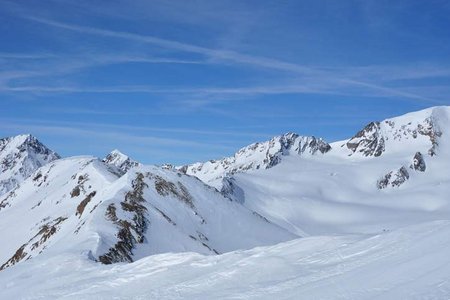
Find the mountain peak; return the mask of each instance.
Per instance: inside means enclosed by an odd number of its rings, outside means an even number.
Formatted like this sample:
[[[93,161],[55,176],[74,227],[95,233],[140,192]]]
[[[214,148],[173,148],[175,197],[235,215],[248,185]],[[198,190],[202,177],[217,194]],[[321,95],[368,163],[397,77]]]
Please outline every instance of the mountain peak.
[[[118,168],[121,172],[121,173],[125,173],[130,169],[139,165],[141,164],[136,161],[132,160],[129,156],[123,153],[119,150],[117,149],[113,149],[103,160],[103,162],[107,164],[112,165]]]
[[[111,151],[107,156],[110,156],[117,160],[119,160],[123,161],[130,158],[129,157],[129,156],[125,154],[119,150],[117,149],[115,149]]]
[[[0,139],[0,195],[1,195],[15,188],[24,180],[32,174],[36,170],[42,166],[52,161],[60,158],[60,156],[55,152],[49,149],[36,138],[30,134],[19,135]]]
[[[435,155],[443,129],[448,128],[450,112],[450,107],[441,106],[443,107],[434,107],[396,117],[375,122],[371,122],[358,132],[344,144],[350,151],[349,156],[355,155],[379,157],[386,151],[393,152],[404,152],[405,150],[412,153],[418,151],[422,151],[431,155]]]

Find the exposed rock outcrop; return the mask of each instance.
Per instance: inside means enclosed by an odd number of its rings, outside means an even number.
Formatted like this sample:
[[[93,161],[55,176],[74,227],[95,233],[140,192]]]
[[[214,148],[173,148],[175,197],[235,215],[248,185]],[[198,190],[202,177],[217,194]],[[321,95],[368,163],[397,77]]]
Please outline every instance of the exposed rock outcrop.
[[[119,219],[117,215],[117,209],[114,204],[110,204],[107,208],[105,214],[106,218],[112,222],[117,226],[118,230],[117,236],[118,240],[115,245],[108,250],[105,254],[99,256],[98,260],[104,264],[109,264],[119,262],[132,262],[133,250],[138,243],[143,243],[145,238],[144,234],[149,224],[149,220],[147,219],[145,214],[147,209],[143,204],[146,200],[143,198],[144,188],[148,187],[144,180],[144,174],[140,173],[136,173],[136,177],[132,182],[132,190],[126,193],[124,201],[121,202],[121,209],[124,211],[132,214],[132,220]]]
[[[20,247],[11,258],[7,260],[4,264],[0,266],[0,271],[4,269],[12,266],[21,261],[25,259],[30,259],[32,256],[32,252],[36,253],[43,250],[47,241],[60,229],[61,225],[67,218],[65,217],[59,217],[46,223],[40,227],[39,231],[27,242]]]
[[[347,148],[351,150],[353,153],[358,152],[362,153],[365,156],[373,156],[377,157],[381,155],[385,150],[385,141],[383,137],[380,132],[380,122],[371,122],[360,131],[346,143]]]
[[[409,178],[409,174],[407,170],[403,165],[402,167],[396,170],[391,171],[378,181],[377,184],[378,189],[384,189],[390,187],[398,187],[405,183]]]
[[[412,165],[411,163],[410,168],[415,170],[417,171],[424,172],[426,169],[426,164],[423,156],[420,152],[416,152],[415,156],[414,154]]]
[[[241,204],[245,202],[245,194],[243,189],[238,186],[235,179],[231,177],[224,177],[222,181],[222,187],[220,192],[226,197],[233,201],[235,201]]]

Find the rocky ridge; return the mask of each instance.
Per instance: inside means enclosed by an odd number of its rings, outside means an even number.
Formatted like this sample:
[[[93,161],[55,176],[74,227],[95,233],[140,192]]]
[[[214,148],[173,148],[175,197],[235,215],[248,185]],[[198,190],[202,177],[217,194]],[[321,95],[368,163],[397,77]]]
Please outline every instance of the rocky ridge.
[[[294,155],[306,156],[324,154],[331,150],[331,146],[321,138],[317,138],[313,136],[303,136],[293,133],[289,133],[275,137],[268,141],[255,143],[240,149],[231,157],[224,158],[220,160],[211,160],[207,162],[181,166],[176,168],[181,172],[188,175],[192,175],[197,177],[206,183],[220,189],[221,188],[222,178],[236,173],[262,169],[268,169],[274,167],[282,161],[283,156]]]

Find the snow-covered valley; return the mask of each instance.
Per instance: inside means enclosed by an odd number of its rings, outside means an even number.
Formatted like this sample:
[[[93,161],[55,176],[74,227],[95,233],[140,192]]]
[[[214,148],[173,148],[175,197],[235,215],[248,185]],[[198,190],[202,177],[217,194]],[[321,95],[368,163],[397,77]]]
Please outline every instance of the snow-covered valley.
[[[402,116],[368,124],[347,140],[330,143],[322,139],[290,133],[242,148],[233,157],[176,167],[145,166],[114,149],[104,160],[89,156],[62,158],[44,146],[34,138],[23,136],[1,140],[0,156],[2,160],[0,210],[0,299],[7,299],[219,299],[299,299],[449,299],[450,293],[450,171],[450,107],[435,107]]]

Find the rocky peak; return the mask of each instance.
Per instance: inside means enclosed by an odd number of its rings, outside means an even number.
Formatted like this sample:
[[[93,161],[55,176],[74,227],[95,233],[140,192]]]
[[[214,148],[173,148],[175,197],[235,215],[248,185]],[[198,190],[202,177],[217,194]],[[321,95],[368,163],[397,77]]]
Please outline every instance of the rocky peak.
[[[112,151],[103,159],[104,164],[105,163],[117,167],[120,171],[124,173],[126,172],[133,167],[139,166],[141,164],[133,160],[128,156],[119,151],[119,150],[116,149]]]
[[[371,122],[358,132],[344,144],[350,151],[349,156],[358,154],[367,157],[376,157],[380,156],[387,151],[406,151],[404,150],[423,151],[432,156],[436,154],[436,150],[442,133],[439,126],[441,110],[447,110],[436,107],[385,120],[381,122]]]
[[[384,138],[381,133],[380,122],[372,122],[367,125],[346,143],[347,148],[351,150],[353,153],[358,152],[362,153],[365,156],[380,156],[385,150],[385,142]]]
[[[39,168],[52,161],[61,158],[58,154],[48,148],[32,135],[27,134],[10,137],[0,139],[0,195],[1,195],[15,188]]]

